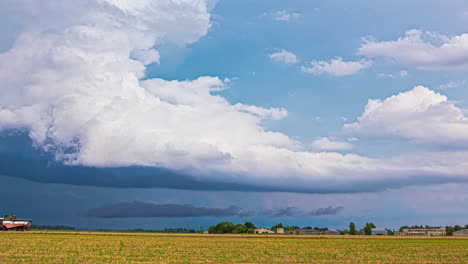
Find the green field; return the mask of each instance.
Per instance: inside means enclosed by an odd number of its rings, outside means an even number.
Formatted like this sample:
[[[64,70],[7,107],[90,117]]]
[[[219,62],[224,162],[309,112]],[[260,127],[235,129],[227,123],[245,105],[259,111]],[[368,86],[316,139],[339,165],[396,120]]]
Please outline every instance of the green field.
[[[73,232],[0,232],[2,244],[0,255],[0,263],[175,263],[419,263],[468,263],[468,238],[422,238],[331,236],[245,235],[182,235],[133,233]]]

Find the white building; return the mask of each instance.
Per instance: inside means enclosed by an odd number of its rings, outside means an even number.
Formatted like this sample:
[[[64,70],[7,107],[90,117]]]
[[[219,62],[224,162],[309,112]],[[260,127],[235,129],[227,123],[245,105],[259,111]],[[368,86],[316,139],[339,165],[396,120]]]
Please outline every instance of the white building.
[[[254,228],[254,233],[259,234],[261,234],[268,233],[266,234],[275,233],[274,231],[264,228],[256,228],[255,230]]]

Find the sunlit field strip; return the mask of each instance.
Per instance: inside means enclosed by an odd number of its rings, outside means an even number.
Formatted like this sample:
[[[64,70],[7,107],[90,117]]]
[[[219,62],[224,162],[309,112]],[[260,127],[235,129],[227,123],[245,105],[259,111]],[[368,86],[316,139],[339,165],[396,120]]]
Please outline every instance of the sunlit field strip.
[[[18,263],[22,262],[37,263],[199,263],[468,263],[468,238],[458,237],[403,237],[329,236],[255,235],[156,234],[152,233],[83,232],[57,232],[1,232],[0,237],[4,242],[0,254],[0,263]]]

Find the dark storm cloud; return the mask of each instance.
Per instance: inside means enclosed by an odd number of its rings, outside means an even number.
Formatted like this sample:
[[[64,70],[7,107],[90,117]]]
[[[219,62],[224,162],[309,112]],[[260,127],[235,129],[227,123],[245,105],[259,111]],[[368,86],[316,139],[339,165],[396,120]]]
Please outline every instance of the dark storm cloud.
[[[188,217],[244,217],[257,216],[280,217],[318,216],[325,215],[333,215],[342,211],[344,207],[331,207],[321,208],[311,211],[304,211],[293,207],[277,210],[272,210],[256,212],[244,210],[236,206],[232,206],[225,208],[216,208],[198,207],[186,204],[182,205],[172,204],[157,204],[135,201],[133,202],[112,204],[89,210],[81,213],[80,215],[88,217],[105,218],[120,218],[143,217],[173,217],[177,218]]]
[[[81,215],[89,217],[106,218],[118,218],[141,217],[172,217],[176,218],[189,217],[235,217],[233,216],[244,217],[251,216],[252,212],[248,211],[244,211],[234,205],[227,208],[218,208],[196,207],[192,205],[162,204],[155,204],[135,201],[135,202],[106,205],[98,208],[92,209],[82,213]]]
[[[310,211],[306,211],[299,209],[295,207],[288,207],[283,209],[275,210],[277,211],[272,210],[266,211],[262,214],[274,217],[289,217],[310,216],[335,215],[342,211],[345,208],[340,206],[336,207],[328,206],[330,207],[320,208]]]

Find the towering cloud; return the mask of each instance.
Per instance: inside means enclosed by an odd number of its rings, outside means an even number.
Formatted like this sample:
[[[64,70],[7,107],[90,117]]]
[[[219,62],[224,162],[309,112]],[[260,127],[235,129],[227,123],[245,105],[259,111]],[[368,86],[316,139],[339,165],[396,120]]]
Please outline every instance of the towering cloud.
[[[428,171],[426,164],[400,164],[349,154],[308,152],[300,143],[281,133],[269,131],[262,126],[264,119],[280,119],[287,116],[286,110],[279,108],[265,108],[240,104],[232,104],[218,93],[224,89],[224,82],[216,77],[201,77],[191,81],[182,81],[145,78],[146,65],[159,62],[158,44],[169,42],[184,45],[196,41],[207,33],[210,27],[209,7],[214,3],[201,0],[75,0],[53,1],[6,0],[0,2],[0,23],[10,26],[13,42],[2,45],[4,51],[0,56],[0,132],[20,130],[28,134],[35,148],[52,155],[57,162],[71,166],[98,167],[102,168],[134,166],[169,170],[179,175],[188,175],[199,181],[213,181],[286,190],[333,192],[361,190],[364,183],[370,188],[382,188],[420,182],[417,177],[428,175],[435,180],[467,180],[457,172],[465,170],[466,163],[461,163],[455,167],[441,164],[442,170]],[[370,65],[367,61],[347,62],[338,59],[330,63],[317,63],[318,74],[349,75],[361,71]]]

